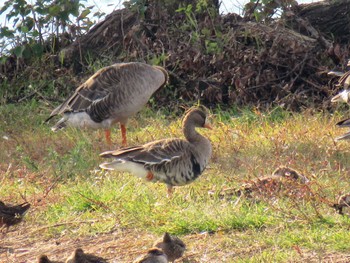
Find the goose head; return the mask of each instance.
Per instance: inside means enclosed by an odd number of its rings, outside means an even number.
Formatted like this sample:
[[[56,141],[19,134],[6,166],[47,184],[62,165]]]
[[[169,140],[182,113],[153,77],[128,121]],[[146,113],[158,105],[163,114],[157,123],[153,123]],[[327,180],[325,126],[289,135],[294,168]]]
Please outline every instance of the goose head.
[[[212,129],[212,128],[208,120],[209,113],[208,109],[203,106],[198,106],[200,107],[196,107],[189,109],[184,118],[183,123],[183,131],[186,138],[186,139],[190,141],[195,139],[195,138],[199,136],[199,135],[195,130],[195,128],[205,128]]]

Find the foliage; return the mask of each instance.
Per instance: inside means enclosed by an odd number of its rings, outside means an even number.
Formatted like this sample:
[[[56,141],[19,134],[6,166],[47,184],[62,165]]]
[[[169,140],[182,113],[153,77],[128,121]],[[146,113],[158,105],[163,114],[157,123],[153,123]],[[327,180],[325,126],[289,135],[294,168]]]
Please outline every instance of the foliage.
[[[3,42],[10,43],[7,45],[3,45],[0,55],[3,58],[11,54],[15,55],[18,59],[40,58],[44,52],[57,52],[59,48],[68,44],[76,39],[80,35],[88,30],[94,24],[88,16],[91,12],[92,6],[87,7],[83,4],[84,0],[36,0],[34,4],[24,0],[7,0],[0,10],[0,14],[6,14],[6,18],[7,22],[13,24],[10,26],[5,26],[1,27],[0,36]],[[104,14],[96,13],[93,16],[98,17]]]
[[[245,13],[245,17],[246,16],[254,15],[256,21],[261,21],[268,22],[275,18],[279,17],[281,16],[281,12],[288,10],[293,6],[294,6],[298,3],[294,0],[250,0],[250,2],[245,5],[244,9]]]

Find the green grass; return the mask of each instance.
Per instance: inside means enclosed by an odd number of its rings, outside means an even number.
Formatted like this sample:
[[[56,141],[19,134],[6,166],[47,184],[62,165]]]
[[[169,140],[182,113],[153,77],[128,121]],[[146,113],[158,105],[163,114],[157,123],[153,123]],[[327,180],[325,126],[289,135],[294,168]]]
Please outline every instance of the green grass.
[[[104,142],[103,132],[71,129],[52,133],[49,125],[42,123],[52,109],[35,101],[22,104],[0,106],[0,121],[6,125],[0,125],[0,175],[0,196],[3,201],[21,202],[23,198],[32,203],[34,208],[26,217],[26,224],[45,229],[40,233],[48,239],[64,235],[69,237],[98,235],[118,229],[136,229],[160,235],[165,231],[184,237],[197,233],[207,233],[215,236],[215,243],[222,251],[233,251],[234,255],[220,256],[224,262],[290,262],[300,255],[298,249],[302,250],[303,255],[322,258],[328,254],[342,255],[348,251],[350,219],[337,214],[328,206],[339,194],[350,191],[349,170],[349,141],[334,142],[334,138],[344,132],[333,126],[343,115],[313,112],[293,113],[277,108],[268,112],[258,112],[247,109],[217,110],[213,112],[212,120],[214,129],[200,131],[212,141],[214,151],[209,167],[198,180],[187,186],[175,188],[173,199],[166,198],[166,185],[148,183],[126,173],[100,171],[98,164],[104,161],[97,154],[110,148]],[[294,196],[281,196],[274,198],[264,198],[257,202],[243,198],[220,199],[217,194],[222,188],[239,187],[243,182],[271,172],[280,165],[286,165],[298,169],[312,180],[310,187],[316,196],[302,199]],[[181,137],[181,120],[175,116],[146,108],[131,120],[128,129],[129,144],[133,145],[169,137]],[[118,126],[112,132],[116,147],[121,141]],[[215,251],[211,251],[209,257],[215,258]],[[213,245],[209,238],[206,242],[209,247]],[[197,253],[206,253],[203,247]]]

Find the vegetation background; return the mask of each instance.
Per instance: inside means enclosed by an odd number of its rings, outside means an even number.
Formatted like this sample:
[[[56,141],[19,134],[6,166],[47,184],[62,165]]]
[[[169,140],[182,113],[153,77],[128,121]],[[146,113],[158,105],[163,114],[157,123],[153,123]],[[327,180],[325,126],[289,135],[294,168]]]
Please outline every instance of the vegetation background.
[[[347,142],[334,140],[341,133],[334,125],[347,114],[347,105],[331,105],[328,99],[342,88],[335,86],[337,78],[327,76],[327,72],[336,67],[345,71],[348,52],[348,35],[335,30],[321,30],[329,13],[344,12],[336,19],[346,19],[349,10],[343,6],[346,0],[300,6],[293,1],[250,1],[241,17],[235,14],[219,15],[219,1],[147,1],[135,0],[127,2],[123,10],[114,11],[98,24],[92,24],[89,15],[91,8],[80,1],[56,0],[41,0],[31,4],[23,0],[5,1],[1,9],[17,26],[13,28],[1,27],[0,36],[12,39],[11,49],[1,49],[0,82],[0,149],[0,198],[7,203],[31,202],[32,206],[23,223],[13,228],[0,238],[0,262],[34,262],[43,252],[53,259],[63,260],[77,247],[108,258],[113,262],[129,262],[145,252],[166,231],[181,237],[189,247],[180,262],[349,262],[349,218],[338,214],[331,207],[339,195],[349,191],[349,149]],[[109,149],[99,132],[69,129],[53,134],[48,125],[43,122],[52,110],[86,78],[101,67],[120,61],[141,61],[166,67],[170,75],[170,83],[153,97],[146,108],[131,120],[129,127],[130,145],[145,143],[157,139],[181,136],[181,116],[185,108],[199,102],[211,108],[214,130],[201,132],[211,140],[214,150],[210,165],[201,177],[190,185],[176,188],[173,199],[167,199],[165,185],[146,183],[126,173],[107,173],[98,169],[99,153]],[[229,195],[223,198],[222,193],[264,175],[270,174],[280,165],[291,166],[304,174],[312,181],[298,193],[279,192],[274,195],[260,195],[254,199]],[[318,16],[318,23],[313,23],[314,13]],[[113,138],[117,147],[121,138]],[[320,21],[319,10],[325,12]]]

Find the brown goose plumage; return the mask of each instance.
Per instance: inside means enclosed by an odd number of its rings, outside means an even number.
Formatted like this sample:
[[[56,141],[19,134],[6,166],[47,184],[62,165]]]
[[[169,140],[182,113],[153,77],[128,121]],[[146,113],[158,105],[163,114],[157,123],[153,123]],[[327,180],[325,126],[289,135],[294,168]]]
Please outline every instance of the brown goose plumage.
[[[350,193],[345,193],[347,194],[342,195],[338,198],[337,203],[336,203],[331,206],[337,210],[339,214],[344,215],[344,213],[343,209],[345,208],[349,208],[350,206]]]
[[[24,216],[30,207],[30,204],[26,202],[21,204],[12,206],[6,205],[1,201],[0,202],[0,228],[4,226],[6,226],[8,231],[9,227],[17,224],[21,222]]]
[[[64,263],[61,261],[53,261],[49,259],[47,255],[41,255],[38,259],[38,263]]]
[[[162,240],[155,243],[154,247],[160,248],[167,256],[169,262],[173,262],[177,259],[183,256],[186,247],[183,241],[177,237],[173,236],[166,232],[164,235]]]
[[[84,83],[75,90],[74,94],[54,110],[46,121],[57,115],[63,114],[63,118],[56,123],[52,130],[55,131],[68,126],[83,128],[92,128],[97,129],[102,128],[106,130],[106,139],[110,144],[110,126],[119,121],[122,133],[123,145],[126,146],[126,131],[125,126],[129,118],[142,109],[154,92],[167,83],[168,75],[164,68],[137,62],[130,63],[121,63],[112,65],[99,70]]]
[[[243,184],[238,188],[229,188],[221,190],[219,194],[219,198],[232,198],[232,196],[241,196],[243,195],[251,198],[254,195],[261,195],[274,196],[280,191],[284,189],[297,196],[304,194],[303,185],[309,183],[309,179],[298,171],[292,168],[284,166],[280,166],[270,175],[258,177]]]
[[[172,187],[184,185],[192,182],[203,172],[211,157],[212,149],[210,141],[195,130],[196,127],[211,128],[207,121],[207,109],[203,107],[197,107],[188,111],[183,122],[183,130],[186,140],[180,139],[167,139],[151,142],[144,145],[120,149],[115,151],[110,151],[100,154],[101,157],[115,159],[111,162],[101,164],[100,167],[104,169],[123,171],[129,172],[141,178],[154,182],[158,181],[167,184],[168,188],[168,195],[172,195]]]
[[[151,248],[146,255],[140,258],[136,259],[133,263],[167,263],[169,262],[166,255],[161,249],[155,248]]]
[[[350,118],[346,118],[348,119],[345,119],[335,124],[341,128],[349,128],[350,126]],[[335,139],[337,140],[345,140],[350,138],[350,131],[347,132],[340,136]]]
[[[92,254],[90,254],[84,253],[84,252],[81,248],[77,248],[72,254],[66,261],[66,263],[105,263],[108,261],[104,259],[104,258],[96,256]]]

